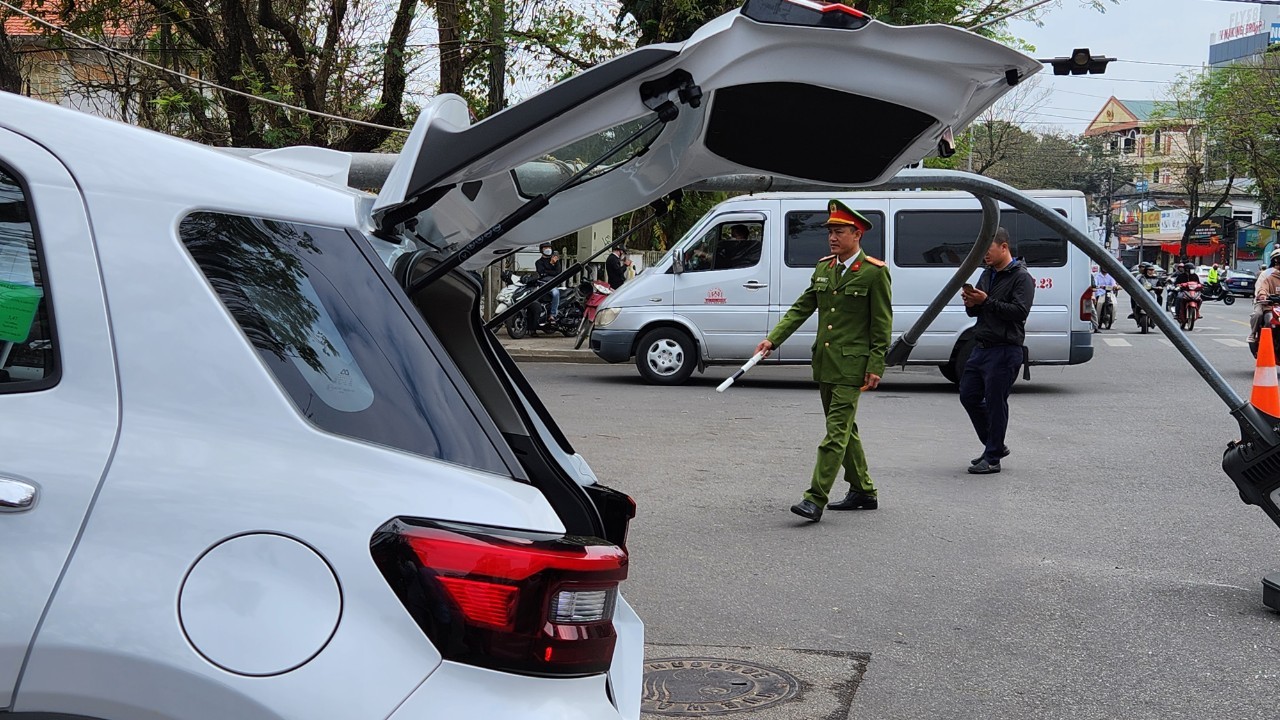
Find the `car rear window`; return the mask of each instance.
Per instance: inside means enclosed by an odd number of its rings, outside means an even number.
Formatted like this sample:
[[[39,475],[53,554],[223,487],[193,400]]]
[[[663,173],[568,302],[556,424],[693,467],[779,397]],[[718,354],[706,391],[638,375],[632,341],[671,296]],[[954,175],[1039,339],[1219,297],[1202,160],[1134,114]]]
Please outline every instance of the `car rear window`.
[[[52,386],[58,380],[53,328],[39,244],[28,204],[29,200],[17,178],[0,166],[0,392],[19,392],[37,390]]]
[[[830,215],[826,210],[788,212],[786,216],[786,234],[784,254],[784,263],[790,267],[812,267],[822,258],[831,254],[828,242],[828,235],[825,223]],[[866,254],[876,258],[884,259],[884,215],[879,212],[859,210],[855,208],[872,223],[871,229],[863,233],[860,246]]]
[[[180,237],[217,294],[304,417],[326,431],[496,473],[510,473],[492,440],[415,324],[406,315],[346,230],[214,213],[194,213],[180,224]]]
[[[981,211],[905,210],[895,214],[894,263],[902,267],[958,267],[973,245],[981,228],[982,216]],[[1038,220],[1017,211],[1001,210],[999,223],[1011,234],[1013,256],[1021,258],[1029,267],[1060,267],[1067,263],[1067,242]]]

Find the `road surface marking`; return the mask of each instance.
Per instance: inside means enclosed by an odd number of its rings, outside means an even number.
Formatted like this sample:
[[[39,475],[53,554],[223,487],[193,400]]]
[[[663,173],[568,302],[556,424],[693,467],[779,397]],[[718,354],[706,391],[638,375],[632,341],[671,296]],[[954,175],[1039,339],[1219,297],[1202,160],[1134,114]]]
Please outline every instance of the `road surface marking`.
[[[1122,338],[1102,338],[1103,342],[1112,347],[1132,347],[1131,343]]]
[[[1215,338],[1215,341],[1229,347],[1239,348],[1242,347],[1247,347],[1247,343],[1236,339],[1231,339]]]

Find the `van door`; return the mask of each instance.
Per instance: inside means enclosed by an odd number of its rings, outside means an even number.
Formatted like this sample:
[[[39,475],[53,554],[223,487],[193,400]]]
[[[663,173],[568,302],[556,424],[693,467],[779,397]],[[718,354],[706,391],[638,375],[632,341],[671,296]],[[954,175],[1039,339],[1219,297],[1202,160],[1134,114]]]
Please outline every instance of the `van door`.
[[[809,198],[783,201],[782,225],[783,231],[779,289],[771,313],[770,327],[777,323],[802,292],[806,290],[818,260],[831,254],[825,224],[828,217],[826,196],[814,196]],[[883,259],[885,231],[884,221],[886,201],[869,197],[861,197],[854,195],[840,198],[871,221],[873,227],[863,234],[862,250],[870,256]],[[816,311],[778,350],[780,362],[810,363],[817,330]]]
[[[727,214],[716,217],[694,242],[679,249],[684,270],[675,277],[674,310],[677,320],[683,319],[696,328],[704,343],[703,356],[710,361],[748,359],[768,331],[769,274],[768,263],[762,260],[767,214],[760,212]]]
[[[81,195],[65,167],[37,144],[0,127],[0,436],[6,439],[0,458],[0,634],[0,710],[12,706],[18,674],[39,621],[74,544],[111,452],[118,427],[118,395],[115,369],[98,266]]]

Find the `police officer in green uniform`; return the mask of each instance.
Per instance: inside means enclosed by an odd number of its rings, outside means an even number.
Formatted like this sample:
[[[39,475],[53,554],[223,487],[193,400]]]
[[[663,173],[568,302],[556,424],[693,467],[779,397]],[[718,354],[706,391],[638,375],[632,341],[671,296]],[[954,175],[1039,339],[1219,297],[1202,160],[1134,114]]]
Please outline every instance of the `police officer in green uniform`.
[[[884,370],[892,329],[891,280],[884,262],[863,254],[859,240],[872,224],[863,216],[835,198],[829,202],[828,239],[832,255],[818,261],[809,285],[757,349],[767,355],[799,328],[816,309],[819,323],[812,361],[813,375],[818,384],[826,421],[826,435],[819,446],[810,488],[791,511],[816,523],[827,506],[834,510],[874,509],[878,506],[877,491],[869,475],[855,417],[861,392],[877,388]],[[843,500],[828,505],[828,496],[842,465],[851,488]]]

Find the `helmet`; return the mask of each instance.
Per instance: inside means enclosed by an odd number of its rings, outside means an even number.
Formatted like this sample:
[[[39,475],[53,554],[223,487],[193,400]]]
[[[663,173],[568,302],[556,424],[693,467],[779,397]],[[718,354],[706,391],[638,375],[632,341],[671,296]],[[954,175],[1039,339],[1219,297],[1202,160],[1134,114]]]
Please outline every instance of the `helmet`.
[[[1272,251],[1269,257],[1269,265],[1273,267],[1280,265],[1280,247],[1278,247]]]

